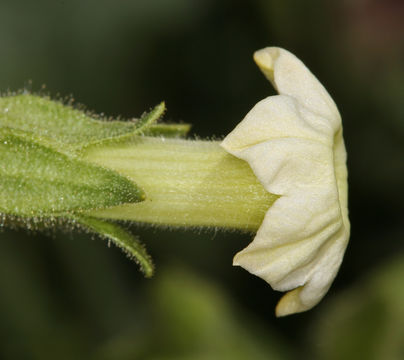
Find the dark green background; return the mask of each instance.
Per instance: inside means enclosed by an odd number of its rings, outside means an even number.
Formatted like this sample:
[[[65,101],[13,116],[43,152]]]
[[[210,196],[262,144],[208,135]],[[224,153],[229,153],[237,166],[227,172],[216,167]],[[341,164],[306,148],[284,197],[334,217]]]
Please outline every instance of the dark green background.
[[[404,203],[404,6],[402,1],[324,1],[316,0],[296,1],[86,0],[0,0],[0,92],[5,93],[25,89],[50,94],[55,97],[72,97],[92,111],[114,117],[137,117],[164,99],[167,105],[166,120],[193,123],[193,133],[204,138],[225,135],[236,125],[256,102],[274,92],[252,61],[252,52],[266,46],[281,46],[295,53],[323,83],[337,103],[343,118],[345,139],[348,152],[350,217],[352,224],[351,241],[337,279],[325,299],[312,311],[282,319],[274,318],[274,307],[280,296],[261,280],[231,265],[232,256],[252,239],[251,235],[205,231],[189,232],[130,227],[141,238],[155,259],[157,271],[154,279],[146,280],[120,251],[86,235],[57,233],[35,235],[9,230],[0,233],[0,359],[284,359],[288,358],[349,359],[404,359],[404,271],[403,267]]]

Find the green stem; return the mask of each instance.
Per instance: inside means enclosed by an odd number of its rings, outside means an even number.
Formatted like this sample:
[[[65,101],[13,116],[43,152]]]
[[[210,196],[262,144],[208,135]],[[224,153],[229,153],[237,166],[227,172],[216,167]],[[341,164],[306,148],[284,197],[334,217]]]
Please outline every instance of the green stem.
[[[127,204],[106,209],[88,212],[92,216],[113,219],[119,219],[161,225],[190,227],[201,226],[242,229],[255,232],[259,227],[267,210],[278,196],[266,192],[255,176],[247,163],[225,152],[216,141],[197,141],[151,137],[135,137],[124,142],[110,143],[87,148],[82,155],[83,159],[112,169],[130,178],[145,191],[146,200],[139,203]]]

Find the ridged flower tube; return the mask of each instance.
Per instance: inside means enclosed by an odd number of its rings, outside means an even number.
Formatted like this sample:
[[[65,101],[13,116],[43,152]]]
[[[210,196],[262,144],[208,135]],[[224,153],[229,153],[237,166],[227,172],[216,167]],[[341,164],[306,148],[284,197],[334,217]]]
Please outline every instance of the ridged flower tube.
[[[252,108],[243,120],[220,144],[226,151],[248,163],[267,192],[280,196],[269,209],[253,241],[235,256],[233,264],[241,266],[251,273],[260,277],[270,284],[273,289],[287,292],[281,299],[276,308],[276,316],[282,316],[308,310],[317,304],[327,292],[340,266],[348,242],[350,230],[347,206],[347,181],[346,152],[342,135],[341,117],[333,100],[322,85],[300,60],[286,50],[274,46],[255,52],[254,58],[258,66],[280,95],[267,97]]]

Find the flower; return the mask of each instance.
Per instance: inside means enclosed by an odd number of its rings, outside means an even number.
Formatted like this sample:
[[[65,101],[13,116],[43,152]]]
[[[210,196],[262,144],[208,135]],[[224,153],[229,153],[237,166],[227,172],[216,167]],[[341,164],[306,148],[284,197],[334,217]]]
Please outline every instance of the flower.
[[[286,50],[275,47],[269,47],[255,52],[254,60],[267,78],[273,85],[280,95],[268,97],[256,104],[243,120],[220,144],[224,149],[235,156],[248,162],[257,177],[267,191],[280,196],[269,209],[253,241],[234,257],[233,265],[238,265],[268,282],[274,290],[289,291],[281,299],[276,308],[276,316],[282,316],[308,310],[317,304],[327,292],[340,266],[348,242],[350,229],[347,206],[347,181],[346,152],[342,135],[341,117],[334,102],[323,86],[298,58]]]

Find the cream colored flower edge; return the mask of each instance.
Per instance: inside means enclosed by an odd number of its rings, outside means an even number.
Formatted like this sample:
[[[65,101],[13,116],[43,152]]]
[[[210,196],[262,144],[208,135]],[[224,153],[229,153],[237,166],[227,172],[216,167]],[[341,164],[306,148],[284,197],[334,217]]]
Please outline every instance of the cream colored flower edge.
[[[276,307],[276,316],[282,316],[308,310],[317,304],[327,292],[340,266],[348,242],[350,229],[347,206],[347,179],[346,156],[340,115],[334,102],[325,89],[301,61],[288,51],[274,46],[257,51],[254,55],[255,62],[280,95],[268,97],[256,104],[243,120],[222,142],[222,147],[235,156],[248,162],[261,183],[268,192],[281,196],[269,209],[253,241],[235,256],[233,265],[238,265],[268,282],[277,291],[290,291],[283,296]]]

